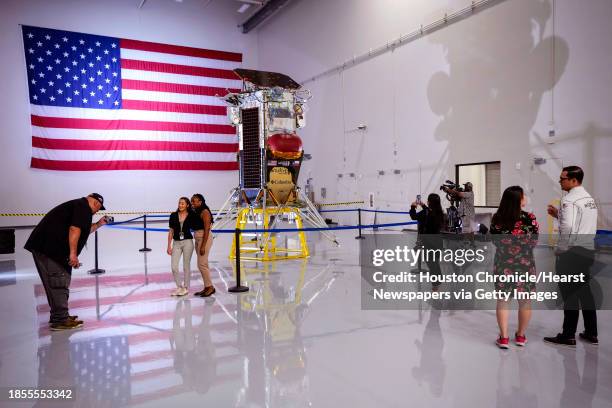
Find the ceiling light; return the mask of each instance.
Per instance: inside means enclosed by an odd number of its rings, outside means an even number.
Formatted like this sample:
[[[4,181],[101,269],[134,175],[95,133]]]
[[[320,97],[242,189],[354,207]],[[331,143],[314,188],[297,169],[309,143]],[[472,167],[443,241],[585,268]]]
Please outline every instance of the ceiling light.
[[[237,11],[239,13],[243,13],[248,9],[249,9],[251,5],[245,3],[244,5],[243,3]]]

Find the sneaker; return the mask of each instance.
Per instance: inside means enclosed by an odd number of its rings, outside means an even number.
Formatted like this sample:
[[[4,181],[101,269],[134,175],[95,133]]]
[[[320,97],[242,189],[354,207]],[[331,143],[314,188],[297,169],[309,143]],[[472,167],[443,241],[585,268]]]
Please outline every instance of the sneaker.
[[[525,345],[527,341],[526,336],[519,336],[519,335],[515,333],[515,344],[518,346],[525,346]]]
[[[78,320],[78,316],[76,315],[69,315],[68,318],[70,320],[78,321],[76,320]],[[52,323],[50,319],[49,321],[49,325],[53,324]]]
[[[579,338],[586,342],[591,344],[594,345],[598,345],[598,338],[599,337],[595,336],[586,335],[585,332],[581,332],[580,334],[579,332]]]
[[[575,338],[564,337],[560,332],[557,336],[553,337],[544,337],[544,341],[548,343],[570,347],[575,347],[576,343]]]
[[[69,330],[79,328],[83,326],[83,322],[82,321],[67,319],[67,320],[61,323],[54,323],[50,325],[50,330],[55,331]]]
[[[199,296],[204,297],[208,297],[216,293],[216,290],[214,286],[208,286],[210,287],[205,287],[204,289]]]
[[[509,347],[509,337],[504,337],[506,338],[499,336],[495,343],[501,349],[508,349]]]

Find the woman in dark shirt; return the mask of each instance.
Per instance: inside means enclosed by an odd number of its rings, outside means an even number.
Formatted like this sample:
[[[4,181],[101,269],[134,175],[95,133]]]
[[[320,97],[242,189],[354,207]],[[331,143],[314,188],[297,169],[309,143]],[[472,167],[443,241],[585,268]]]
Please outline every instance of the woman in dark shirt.
[[[197,222],[197,217],[191,210],[191,203],[187,197],[180,197],[178,205],[178,210],[170,214],[167,252],[171,257],[171,266],[177,289],[170,294],[173,296],[184,296],[188,294],[191,272],[190,267],[190,263],[194,248],[193,239],[191,232]],[[183,259],[183,266],[184,276],[182,280],[179,275],[179,263],[181,256]]]
[[[211,233],[212,219],[212,214],[210,208],[208,207],[202,194],[197,193],[192,196],[191,201],[193,210],[197,217],[197,226],[194,226],[195,238],[196,246],[195,250],[197,258],[197,262],[198,268],[202,276],[204,284],[204,289],[194,294],[201,297],[208,297],[215,293],[216,291],[212,283],[208,259],[213,242],[213,237]]]
[[[418,230],[419,238],[425,249],[443,249],[443,243],[440,234],[444,221],[444,217],[439,194],[432,193],[428,195],[427,205],[418,201],[411,204],[410,215],[412,219],[418,221]],[[441,276],[441,272],[439,260],[432,256],[427,256],[426,261],[431,275]],[[437,292],[440,283],[432,283],[432,289]],[[416,209],[419,204],[423,209],[417,213]]]
[[[492,234],[504,234],[501,237],[494,239],[496,250],[494,262],[494,271],[496,275],[511,275],[518,276],[528,274],[535,274],[535,263],[533,253],[533,248],[537,243],[537,236],[539,228],[535,215],[522,210],[527,200],[521,186],[511,186],[504,191],[497,211],[492,218],[490,232]],[[527,340],[525,334],[531,315],[531,302],[527,299],[518,301],[519,305],[518,316],[518,328],[515,334],[515,343],[519,346],[524,346]],[[496,314],[500,333],[496,343],[500,348],[507,349],[509,344],[508,323],[508,302],[497,300]],[[535,290],[535,282],[505,282],[495,281],[495,289],[512,293],[519,292],[531,292]]]

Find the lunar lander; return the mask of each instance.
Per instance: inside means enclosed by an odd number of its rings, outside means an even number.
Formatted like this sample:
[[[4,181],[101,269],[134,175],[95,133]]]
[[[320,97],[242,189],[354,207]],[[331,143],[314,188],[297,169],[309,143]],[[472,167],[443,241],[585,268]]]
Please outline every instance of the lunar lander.
[[[295,130],[305,126],[305,114],[306,102],[312,96],[290,77],[278,73],[241,69],[235,69],[235,73],[243,80],[242,92],[231,93],[223,97],[228,106],[228,118],[236,128],[239,144],[238,160],[239,166],[239,184],[231,192],[228,198],[214,219],[213,230],[222,228],[235,220],[237,229],[256,230],[258,232],[240,234],[240,259],[267,261],[281,259],[304,258],[309,255],[305,232],[296,231],[297,238],[293,247],[288,244],[291,231],[283,232],[287,243],[281,246],[279,233],[268,231],[276,228],[291,229],[303,229],[305,224],[322,229],[328,226],[313,204],[297,185],[297,181],[304,156],[302,142]],[[320,231],[328,239],[338,245],[336,237],[328,231]],[[229,257],[235,257],[235,237]],[[288,228],[282,224],[295,224],[294,228]]]

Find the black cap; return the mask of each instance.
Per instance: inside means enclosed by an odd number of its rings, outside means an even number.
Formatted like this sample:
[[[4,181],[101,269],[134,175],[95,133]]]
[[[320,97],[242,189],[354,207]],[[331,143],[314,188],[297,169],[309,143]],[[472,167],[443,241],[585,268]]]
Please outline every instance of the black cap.
[[[106,210],[106,208],[104,206],[104,200],[103,196],[97,193],[92,193],[88,196],[97,200],[101,205],[101,210]]]

